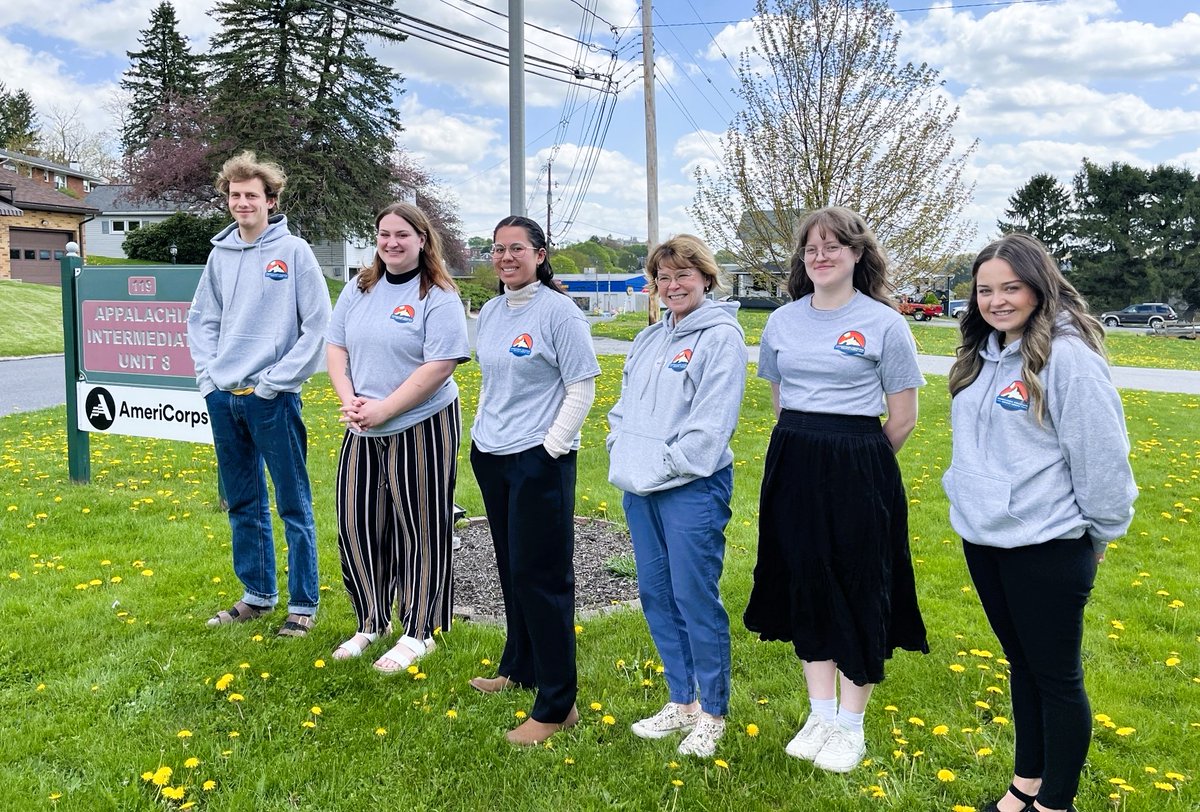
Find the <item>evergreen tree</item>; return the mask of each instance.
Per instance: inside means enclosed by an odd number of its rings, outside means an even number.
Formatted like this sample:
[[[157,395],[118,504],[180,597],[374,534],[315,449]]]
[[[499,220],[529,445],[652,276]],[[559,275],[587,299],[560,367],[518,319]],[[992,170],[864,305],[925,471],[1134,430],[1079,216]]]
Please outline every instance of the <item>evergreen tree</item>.
[[[1048,173],[1041,173],[1034,176],[1008,200],[1010,208],[1004,212],[1009,221],[998,221],[999,230],[1005,234],[1021,230],[1042,241],[1054,256],[1061,259],[1067,251],[1066,242],[1072,230],[1072,218],[1070,194],[1067,189]]]
[[[2,81],[0,84],[0,148],[18,152],[27,152],[36,142],[38,130],[37,115],[31,98],[25,89],[20,89],[15,92],[10,92]]]
[[[194,107],[194,101],[202,96],[203,78],[199,58],[191,53],[186,39],[178,32],[178,21],[173,5],[165,0],[152,11],[149,28],[140,32],[139,39],[143,50],[127,53],[131,63],[121,82],[121,87],[129,93],[130,101],[122,132],[122,146],[127,156],[160,138],[181,138],[191,130],[183,124],[190,118],[179,114],[185,109]]]
[[[335,5],[305,0],[219,0],[211,14],[220,26],[209,56],[212,72],[214,135],[230,151],[253,148],[261,157],[278,161],[289,174],[288,188],[282,202],[283,209],[307,239],[337,238],[370,233],[374,213],[392,198],[392,156],[399,120],[392,100],[401,78],[366,52],[367,38],[398,42],[405,38],[380,24],[379,10],[391,7],[392,1],[343,0]]]

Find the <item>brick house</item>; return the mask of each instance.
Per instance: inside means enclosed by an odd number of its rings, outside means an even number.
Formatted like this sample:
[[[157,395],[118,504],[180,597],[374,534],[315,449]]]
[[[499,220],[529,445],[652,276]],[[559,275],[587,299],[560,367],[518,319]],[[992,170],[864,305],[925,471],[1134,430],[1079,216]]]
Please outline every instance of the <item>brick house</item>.
[[[17,172],[0,172],[0,279],[16,279],[44,284],[60,284],[59,261],[64,254],[67,242],[74,241],[80,245],[81,255],[86,252],[83,223],[99,214],[98,210],[65,193]]]
[[[63,165],[42,158],[6,150],[0,148],[0,170],[7,170],[50,189],[66,190],[69,195],[81,199],[92,190],[95,185],[105,183],[107,179],[84,172],[76,166]]]

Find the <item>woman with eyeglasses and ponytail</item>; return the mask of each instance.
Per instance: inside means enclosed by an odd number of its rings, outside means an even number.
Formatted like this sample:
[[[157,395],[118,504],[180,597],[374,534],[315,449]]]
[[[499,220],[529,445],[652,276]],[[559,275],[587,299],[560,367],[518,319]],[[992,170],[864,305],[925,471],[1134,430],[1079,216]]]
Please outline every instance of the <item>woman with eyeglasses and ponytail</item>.
[[[514,745],[535,745],[578,722],[573,560],[576,463],[581,428],[595,396],[595,379],[600,373],[588,325],[579,308],[554,282],[543,229],[529,217],[509,216],[496,225],[491,257],[504,293],[485,304],[479,315],[476,351],[483,379],[472,430],[471,462],[482,495],[495,550],[506,614],[507,638],[495,677],[475,677],[469,684],[485,694],[515,688],[535,689],[537,693],[529,718],[505,736]]]

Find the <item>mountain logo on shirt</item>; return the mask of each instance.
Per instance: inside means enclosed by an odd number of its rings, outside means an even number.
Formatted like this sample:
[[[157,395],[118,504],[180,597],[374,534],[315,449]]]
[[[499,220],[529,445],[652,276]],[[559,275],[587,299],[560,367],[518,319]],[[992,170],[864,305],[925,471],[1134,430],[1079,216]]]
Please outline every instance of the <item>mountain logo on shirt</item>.
[[[689,348],[683,350],[676,354],[668,366],[671,370],[679,372],[686,370],[694,352]]]
[[[523,333],[513,340],[509,350],[513,355],[520,357],[525,357],[530,355],[532,350],[533,340],[529,334]]]
[[[835,344],[835,350],[850,355],[863,355],[865,352],[866,340],[862,333],[854,330],[843,332]]]
[[[413,322],[414,318],[414,309],[411,305],[403,304],[396,307],[393,311],[390,317],[393,321],[402,324],[407,324]]]
[[[1027,411],[1029,407],[1027,387],[1023,381],[1018,380],[1013,382],[1000,391],[994,401],[1004,409],[1011,411]]]
[[[273,280],[282,280],[287,278],[288,274],[288,268],[285,262],[276,258],[266,265],[265,272],[266,277]]]

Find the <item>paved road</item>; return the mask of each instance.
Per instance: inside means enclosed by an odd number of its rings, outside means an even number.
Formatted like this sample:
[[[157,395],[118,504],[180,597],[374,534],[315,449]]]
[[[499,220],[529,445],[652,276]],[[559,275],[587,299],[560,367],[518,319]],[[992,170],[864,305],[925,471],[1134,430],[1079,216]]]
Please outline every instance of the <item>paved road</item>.
[[[58,355],[8,360],[0,360],[0,417],[20,412],[45,408],[62,404],[65,398],[63,356]],[[1112,377],[1117,386],[1121,388],[1200,395],[1200,372],[1126,367],[1112,367]],[[952,360],[949,356],[920,355],[919,359],[922,371],[929,374],[944,375],[948,373]],[[599,354],[622,355],[627,353],[632,343],[608,338],[594,338],[594,345]],[[759,347],[748,347],[751,362],[757,361]],[[474,342],[475,324],[472,320],[468,325],[472,346]]]

